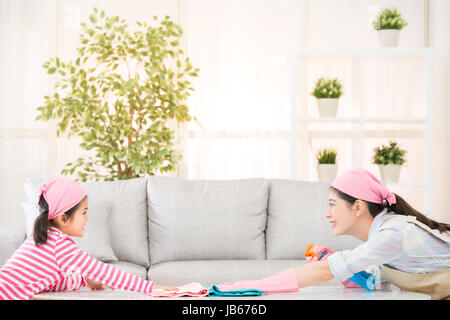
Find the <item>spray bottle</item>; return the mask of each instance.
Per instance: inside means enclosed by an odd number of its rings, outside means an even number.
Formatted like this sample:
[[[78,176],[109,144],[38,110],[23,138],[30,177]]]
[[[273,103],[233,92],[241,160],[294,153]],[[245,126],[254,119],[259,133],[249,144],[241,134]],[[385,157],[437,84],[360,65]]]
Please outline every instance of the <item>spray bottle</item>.
[[[376,286],[375,285],[376,278],[374,274],[369,273],[365,271],[362,271],[355,274],[351,277],[348,279],[369,291],[374,290],[372,289]],[[320,260],[329,253],[326,252],[322,252],[319,256],[315,253],[315,248],[317,248],[317,246],[313,244],[310,244],[307,248],[305,252],[305,257],[313,257],[311,258],[317,257],[319,261]]]

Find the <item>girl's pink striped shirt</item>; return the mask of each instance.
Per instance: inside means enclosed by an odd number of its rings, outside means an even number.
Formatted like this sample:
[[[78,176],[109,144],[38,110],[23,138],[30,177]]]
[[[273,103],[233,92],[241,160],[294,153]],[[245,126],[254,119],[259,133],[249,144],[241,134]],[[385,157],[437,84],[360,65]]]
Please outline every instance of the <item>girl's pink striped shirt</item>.
[[[145,280],[130,273],[125,272],[113,266],[99,261],[77,247],[74,241],[68,236],[56,228],[49,228],[47,242],[41,246],[36,245],[32,236],[28,237],[22,245],[15,251],[13,255],[0,270],[0,299],[28,299],[39,292],[50,291],[79,290],[79,288],[87,286],[85,278],[96,281],[113,288],[150,294],[154,286],[154,282]]]

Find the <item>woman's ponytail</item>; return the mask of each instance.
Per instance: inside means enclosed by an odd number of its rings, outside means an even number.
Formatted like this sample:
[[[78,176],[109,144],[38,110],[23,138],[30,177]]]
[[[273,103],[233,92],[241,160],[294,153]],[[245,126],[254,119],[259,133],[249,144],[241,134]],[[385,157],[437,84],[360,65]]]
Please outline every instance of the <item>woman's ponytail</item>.
[[[38,205],[40,213],[40,215],[35,219],[33,231],[33,238],[36,245],[41,245],[46,243],[48,234],[47,234],[49,226],[48,214],[49,210],[48,203],[41,194]]]
[[[394,193],[396,199],[396,203],[390,206],[389,209],[395,213],[408,216],[415,216],[417,220],[423,223],[432,229],[438,229],[440,233],[450,231],[450,224],[440,223],[429,218],[424,215],[415,209],[401,197]]]

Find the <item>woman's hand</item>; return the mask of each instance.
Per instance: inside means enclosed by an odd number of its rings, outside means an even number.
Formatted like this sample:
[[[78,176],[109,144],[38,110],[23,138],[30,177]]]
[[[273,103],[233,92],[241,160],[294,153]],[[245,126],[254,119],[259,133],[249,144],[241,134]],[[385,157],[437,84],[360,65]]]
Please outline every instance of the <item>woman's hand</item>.
[[[334,253],[334,249],[333,251],[331,248],[324,246],[317,246],[315,247],[314,247],[313,251],[316,256],[316,257],[307,256],[306,259],[309,262],[314,262],[318,261],[327,260],[328,257]],[[327,253],[320,259],[318,258],[322,253]]]
[[[154,289],[156,289],[168,291],[178,291],[179,289],[177,287],[162,285],[155,284]]]

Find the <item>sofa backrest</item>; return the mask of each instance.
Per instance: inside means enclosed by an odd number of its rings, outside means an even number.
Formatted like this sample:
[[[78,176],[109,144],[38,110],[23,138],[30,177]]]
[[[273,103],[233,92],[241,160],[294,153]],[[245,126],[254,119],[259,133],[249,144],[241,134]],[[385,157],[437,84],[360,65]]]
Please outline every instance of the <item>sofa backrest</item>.
[[[329,184],[325,183],[277,179],[266,179],[260,178],[236,180],[188,180],[157,176],[107,182],[85,182],[81,184],[89,196],[89,234],[96,234],[98,238],[80,239],[80,247],[100,259],[106,255],[110,262],[117,260],[130,262],[147,267],[151,264],[167,261],[188,260],[200,260],[279,259],[293,260],[304,259],[304,252],[308,244],[326,245],[335,250],[352,249],[363,242],[349,236],[333,236],[331,228],[325,217]],[[30,190],[24,208],[27,219],[27,224],[31,225],[38,213],[36,208],[37,186],[44,181],[36,180],[27,185]],[[106,237],[110,239],[108,244],[103,243]],[[104,221],[109,221],[107,227]]]
[[[268,180],[260,178],[236,180],[188,180],[165,177],[153,176],[148,178],[148,216],[150,259],[152,264],[165,261],[184,260],[216,260],[265,259],[265,231],[267,214]]]
[[[150,265],[148,251],[147,202],[147,194],[146,190],[147,178],[134,178],[136,179],[99,182],[87,182],[81,183],[89,198],[89,203],[94,202],[98,204],[102,204],[103,208],[110,210],[109,218],[110,243],[115,255],[119,261],[126,261],[148,267]]]
[[[322,245],[331,247],[334,251],[354,248],[362,242],[357,239],[350,236],[334,236],[329,223],[325,217],[327,206],[329,183],[317,182],[309,182],[279,179],[269,179],[269,188],[268,213],[267,219],[266,240],[267,259],[305,259],[304,254],[306,247],[310,244]]]

